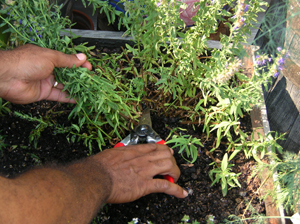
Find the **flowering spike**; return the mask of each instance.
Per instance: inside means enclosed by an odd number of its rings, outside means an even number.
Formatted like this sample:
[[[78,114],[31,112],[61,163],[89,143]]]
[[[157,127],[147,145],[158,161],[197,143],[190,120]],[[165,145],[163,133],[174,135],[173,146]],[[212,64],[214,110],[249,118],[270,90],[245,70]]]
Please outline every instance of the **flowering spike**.
[[[244,9],[244,12],[247,12],[249,9],[249,5],[247,4]]]
[[[278,61],[279,64],[284,64],[284,59],[282,58],[281,57]]]

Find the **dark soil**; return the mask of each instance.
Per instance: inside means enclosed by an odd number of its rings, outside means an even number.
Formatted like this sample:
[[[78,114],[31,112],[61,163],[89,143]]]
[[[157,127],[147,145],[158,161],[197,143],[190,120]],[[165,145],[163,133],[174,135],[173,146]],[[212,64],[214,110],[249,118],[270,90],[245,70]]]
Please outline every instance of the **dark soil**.
[[[219,223],[231,214],[234,214],[241,217],[249,217],[251,214],[249,209],[245,210],[249,201],[258,213],[265,213],[264,203],[259,200],[256,192],[261,183],[257,178],[253,179],[250,176],[254,162],[250,160],[246,160],[242,155],[236,156],[234,171],[242,174],[238,177],[242,187],[230,189],[224,198],[219,183],[211,187],[211,181],[208,174],[212,167],[209,164],[215,160],[222,159],[225,148],[225,143],[217,150],[212,153],[208,153],[214,143],[214,137],[205,141],[205,137],[202,133],[202,129],[199,127],[194,130],[192,126],[180,125],[183,128],[187,129],[184,134],[191,134],[203,140],[205,148],[199,148],[197,161],[193,164],[188,163],[177,153],[178,149],[174,148],[176,161],[181,170],[181,175],[178,184],[188,190],[191,194],[185,199],[180,199],[164,194],[151,194],[131,203],[115,205],[106,205],[100,212],[98,218],[93,222],[108,224],[126,223],[130,221],[134,218],[138,218],[140,223],[147,223],[148,220],[154,223],[179,223],[184,215],[189,215],[191,221],[196,220],[201,223],[206,223],[209,214],[215,216],[215,223]],[[36,148],[30,143],[28,137],[36,127],[37,123],[24,120],[11,113],[0,116],[0,135],[5,137],[4,143],[8,145],[2,149],[0,161],[0,172],[7,177],[13,177],[21,173],[38,165],[48,162],[60,164],[64,164],[82,158],[87,157],[89,150],[82,142],[70,143],[67,139],[68,136],[63,134],[56,134],[54,128],[48,127],[43,130],[37,144]],[[70,105],[43,101],[34,104],[26,105],[9,105],[10,111],[18,111],[23,113],[30,114],[34,117],[42,116],[43,118],[50,117],[51,121],[64,126],[70,126],[72,121],[68,121],[68,115],[72,108]],[[170,128],[178,127],[178,119],[165,117],[153,111],[152,116],[153,127],[162,138],[166,138],[170,132]],[[251,124],[250,117],[247,115],[241,120],[242,126],[245,131],[251,131]],[[96,145],[93,148],[93,153],[100,152]]]

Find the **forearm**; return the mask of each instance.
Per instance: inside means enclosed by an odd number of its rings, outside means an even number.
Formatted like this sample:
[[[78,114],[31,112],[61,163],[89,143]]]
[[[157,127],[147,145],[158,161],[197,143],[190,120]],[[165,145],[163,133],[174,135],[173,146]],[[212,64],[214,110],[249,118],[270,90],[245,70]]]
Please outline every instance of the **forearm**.
[[[33,170],[26,173],[17,178],[9,180],[4,178],[1,179],[0,186],[2,193],[0,193],[0,219],[5,223],[28,223],[32,224],[39,223],[89,223],[110,194],[111,181],[109,177],[101,167],[91,159],[88,159],[83,162],[79,162],[71,165],[65,168],[54,167],[42,168]]]

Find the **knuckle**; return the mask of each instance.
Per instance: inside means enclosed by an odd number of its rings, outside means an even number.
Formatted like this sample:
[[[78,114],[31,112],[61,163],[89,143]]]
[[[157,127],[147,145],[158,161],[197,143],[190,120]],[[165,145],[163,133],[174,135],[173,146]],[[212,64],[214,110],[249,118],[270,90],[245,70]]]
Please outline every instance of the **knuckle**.
[[[156,189],[165,190],[169,188],[169,182],[167,181],[158,181],[155,183],[155,187]]]
[[[171,150],[168,150],[164,151],[164,156],[167,158],[172,158],[173,156],[170,151]]]
[[[165,166],[165,161],[161,160],[159,160],[155,162],[155,164],[156,166],[161,167]]]
[[[164,160],[165,166],[169,167],[173,167],[173,162],[169,159],[167,159],[165,161]]]

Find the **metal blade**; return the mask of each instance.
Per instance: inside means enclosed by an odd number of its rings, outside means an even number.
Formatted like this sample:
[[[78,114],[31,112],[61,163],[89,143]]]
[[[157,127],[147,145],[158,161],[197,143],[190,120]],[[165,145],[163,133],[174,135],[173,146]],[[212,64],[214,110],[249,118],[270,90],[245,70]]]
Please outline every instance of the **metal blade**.
[[[139,121],[138,126],[145,124],[150,126],[152,129],[152,125],[150,113],[150,108],[147,107],[144,111],[143,110],[142,116]]]

